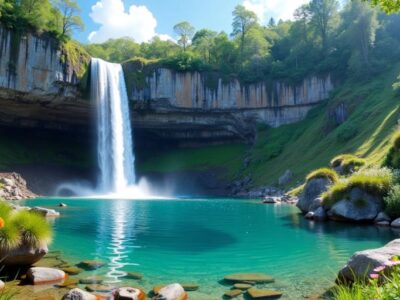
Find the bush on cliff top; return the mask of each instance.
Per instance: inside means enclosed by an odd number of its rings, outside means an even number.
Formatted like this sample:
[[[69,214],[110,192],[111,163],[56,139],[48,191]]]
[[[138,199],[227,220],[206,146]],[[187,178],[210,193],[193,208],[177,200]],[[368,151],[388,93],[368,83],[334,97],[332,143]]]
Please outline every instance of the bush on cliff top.
[[[333,170],[328,168],[322,168],[315,170],[307,175],[306,178],[306,182],[307,182],[313,179],[322,178],[326,178],[330,179],[333,183],[338,181],[338,177],[337,173]]]
[[[344,154],[336,156],[334,159],[331,160],[330,164],[332,168],[334,168],[341,167],[343,171],[344,174],[348,174],[353,171],[357,171],[360,167],[364,166],[366,163],[365,159],[363,159],[351,154]]]
[[[39,214],[25,210],[19,211],[17,212],[12,210],[9,204],[0,199],[0,217],[2,221],[0,225],[0,250],[11,250],[20,246],[22,242],[26,243],[32,246],[38,246],[43,243],[47,243],[51,241],[52,231],[50,224]]]
[[[337,182],[330,187],[328,191],[322,194],[323,206],[329,208],[333,206],[336,202],[347,198],[348,194],[352,189],[357,187],[368,193],[378,196],[383,197],[387,196],[394,181],[394,175],[391,170],[386,168],[376,169],[373,168],[362,171],[357,172],[348,178],[342,179]]]

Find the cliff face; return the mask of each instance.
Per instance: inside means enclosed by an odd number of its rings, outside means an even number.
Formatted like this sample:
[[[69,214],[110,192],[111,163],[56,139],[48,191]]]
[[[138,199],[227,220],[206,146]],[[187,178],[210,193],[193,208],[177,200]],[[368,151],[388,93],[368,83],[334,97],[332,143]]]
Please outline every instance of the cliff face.
[[[292,123],[301,120],[313,106],[328,98],[330,91],[335,87],[329,75],[321,77],[310,77],[303,80],[300,84],[292,85],[277,81],[243,85],[236,79],[225,83],[221,78],[212,83],[207,76],[196,72],[179,73],[163,68],[155,70],[153,74],[145,79],[145,87],[137,88],[134,84],[129,92],[130,99],[139,102],[153,101],[159,105],[168,106],[172,109],[182,109],[196,111],[207,111],[211,113],[228,112],[240,117],[244,114],[258,122],[264,123],[275,127],[284,124]]]
[[[277,81],[243,85],[237,80],[226,82],[208,75],[194,72],[179,73],[160,67],[143,79],[142,86],[129,84],[128,92],[131,102],[134,126],[139,140],[137,145],[141,145],[141,141],[152,141],[166,140],[178,143],[195,144],[201,142],[253,141],[257,124],[261,123],[275,126],[296,122],[302,119],[312,107],[327,98],[333,86],[330,76],[305,78],[299,85],[292,85]],[[0,126],[61,130],[70,132],[89,131],[92,105],[89,100],[83,100],[78,88],[78,74],[82,74],[82,66],[87,67],[89,57],[78,54],[78,61],[74,61],[66,50],[60,49],[57,41],[48,35],[18,34],[8,30],[0,26],[0,104],[2,108],[0,112]],[[135,77],[137,70],[128,65],[123,65],[128,77]]]

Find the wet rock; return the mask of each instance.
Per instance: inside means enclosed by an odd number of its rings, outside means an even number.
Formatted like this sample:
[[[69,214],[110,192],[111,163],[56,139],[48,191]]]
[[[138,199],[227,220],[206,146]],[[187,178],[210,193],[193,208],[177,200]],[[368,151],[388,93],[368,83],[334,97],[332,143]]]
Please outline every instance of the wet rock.
[[[289,170],[286,170],[284,174],[279,178],[278,183],[281,186],[283,186],[287,184],[292,180],[293,176],[293,172]]]
[[[105,262],[97,260],[87,260],[80,262],[77,266],[86,270],[95,270],[100,268],[104,266],[105,264]]]
[[[390,226],[390,222],[388,221],[378,221],[380,222],[376,222],[375,225],[378,226],[384,227],[388,227]]]
[[[224,296],[229,298],[233,298],[237,297],[242,294],[242,290],[238,289],[231,289],[233,290],[228,290],[224,292]]]
[[[261,289],[253,288],[252,288],[247,291],[249,295],[252,299],[263,299],[278,298],[282,296],[283,294],[280,292],[272,290]]]
[[[384,212],[380,212],[374,220],[374,223],[378,223],[384,221],[390,222],[391,220],[391,218]]]
[[[62,281],[66,278],[66,274],[62,270],[50,268],[40,267],[31,267],[27,272],[26,277],[29,282],[35,285],[39,284],[43,284]]]
[[[0,250],[0,260],[2,265],[11,266],[29,266],[34,264],[44,257],[48,252],[47,244],[43,244],[39,246],[33,246],[23,240],[21,244],[18,248],[10,250]]]
[[[125,277],[129,279],[140,280],[143,278],[143,274],[135,272],[127,272],[126,276]]]
[[[187,295],[183,288],[180,284],[175,283],[164,287],[160,289],[154,299],[157,300],[183,300],[187,299]]]
[[[145,299],[145,295],[144,292],[139,289],[135,288],[127,287],[120,287],[122,288],[118,288],[115,293],[115,300],[141,300]]]
[[[35,207],[30,210],[33,212],[35,212],[43,216],[48,218],[55,217],[59,217],[60,215],[60,213],[52,209],[50,209],[42,207]]]
[[[347,281],[362,280],[367,279],[368,277],[376,267],[383,266],[390,267],[393,263],[391,259],[395,256],[399,255],[400,251],[400,239],[396,239],[384,246],[384,247],[356,252],[350,259],[346,265],[339,273],[338,278],[339,282]]]
[[[78,288],[71,289],[68,293],[63,296],[62,300],[97,300],[97,298],[96,296]]]
[[[400,218],[398,218],[394,220],[390,225],[392,227],[396,228],[400,228]]]
[[[83,269],[82,269],[75,267],[66,267],[62,269],[64,272],[70,275],[77,275],[81,273],[82,271],[83,273]]]
[[[327,215],[325,209],[323,207],[319,207],[314,213],[313,219],[316,221],[322,222],[327,220]]]
[[[363,191],[359,188],[353,188],[349,195],[349,199],[344,199],[339,201],[333,205],[329,212],[330,217],[335,220],[362,221],[372,221],[376,218],[378,214],[382,209],[383,203],[381,198],[375,196]]]
[[[315,178],[308,181],[305,186],[303,192],[299,198],[299,200],[297,203],[297,207],[304,213],[308,213],[306,212],[312,211],[321,206],[320,199],[320,195],[327,190],[332,183],[331,179],[325,178]]]
[[[67,207],[67,204],[64,203],[60,203],[58,206],[63,208]]]
[[[199,285],[195,284],[181,284],[185,291],[195,291],[199,289]]]
[[[233,274],[225,276],[224,279],[227,281],[239,283],[237,282],[246,282],[265,283],[269,283],[274,282],[274,278],[270,276],[262,273],[236,273],[238,274]]]
[[[314,212],[310,212],[312,211],[308,212],[305,216],[306,219],[312,220],[314,217]]]
[[[94,276],[92,277],[90,277],[79,279],[79,283],[82,284],[101,284],[103,282],[103,278],[102,277]]]
[[[242,290],[246,290],[252,288],[253,285],[244,283],[236,283],[235,285],[234,283],[234,288],[237,289]]]

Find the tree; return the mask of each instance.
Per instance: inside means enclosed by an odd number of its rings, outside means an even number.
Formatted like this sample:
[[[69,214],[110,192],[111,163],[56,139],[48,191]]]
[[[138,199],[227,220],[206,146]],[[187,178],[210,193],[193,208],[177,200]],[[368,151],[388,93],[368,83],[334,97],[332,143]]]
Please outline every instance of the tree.
[[[48,29],[48,25],[52,17],[52,8],[51,3],[47,0],[20,0],[22,1],[16,2],[18,10],[17,13],[23,18],[32,26],[36,29],[40,31],[44,31],[44,30]]]
[[[192,44],[197,52],[201,53],[200,54],[207,63],[210,63],[211,59],[211,49],[214,42],[214,40],[217,35],[217,33],[213,31],[207,29],[203,29],[195,33],[192,42]]]
[[[178,43],[183,47],[185,53],[186,49],[190,42],[194,34],[195,30],[195,28],[188,22],[186,21],[176,24],[173,28],[175,32],[179,37]]]
[[[59,22],[61,37],[65,37],[71,35],[74,30],[83,30],[84,26],[83,22],[79,15],[80,9],[76,1],[74,0],[55,0],[55,5],[58,9],[60,11]]]
[[[375,6],[379,5],[383,11],[384,11],[387,13],[392,13],[399,12],[400,10],[400,0],[362,0],[365,2],[369,2],[373,5]]]
[[[233,29],[232,36],[239,36],[240,42],[240,49],[241,61],[243,58],[244,43],[247,34],[251,27],[256,26],[258,19],[255,13],[246,9],[243,5],[237,5],[234,10],[232,14],[233,14],[233,21],[232,25]]]
[[[276,22],[274,18],[272,17],[271,17],[268,23],[268,27],[275,27],[276,26]]]
[[[317,34],[320,36],[322,44],[322,48],[325,52],[327,49],[328,35],[333,25],[334,20],[337,15],[339,5],[336,0],[312,0],[308,6],[308,8],[311,18],[310,23],[313,27]]]

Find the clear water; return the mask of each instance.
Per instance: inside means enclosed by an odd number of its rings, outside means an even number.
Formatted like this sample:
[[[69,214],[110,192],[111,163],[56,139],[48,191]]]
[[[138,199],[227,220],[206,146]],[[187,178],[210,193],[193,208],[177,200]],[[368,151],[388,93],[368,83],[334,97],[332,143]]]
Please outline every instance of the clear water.
[[[276,283],[267,286],[285,292],[284,299],[301,299],[305,296],[318,294],[333,283],[336,273],[355,251],[381,246],[397,236],[390,229],[337,223],[318,224],[307,221],[299,214],[296,207],[285,205],[264,205],[256,201],[205,199],[137,201],[117,200],[35,199],[30,204],[51,207],[61,201],[67,203],[69,208],[59,209],[63,215],[54,221],[55,237],[51,249],[62,251],[64,257],[73,264],[85,259],[99,259],[108,263],[94,273],[107,276],[108,281],[121,284],[138,285],[148,290],[154,285],[177,282],[184,283],[196,283],[200,285],[199,291],[190,294],[190,299],[220,299],[223,292],[230,288],[219,282],[227,274],[239,272],[263,272],[275,277]],[[144,280],[137,282],[124,282],[122,276],[126,270],[144,273]]]

